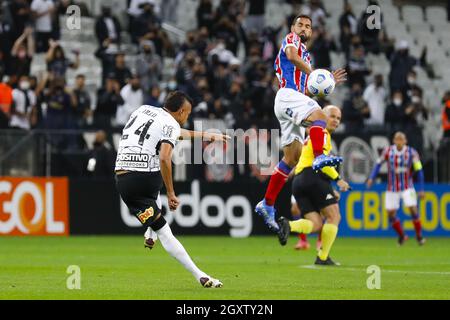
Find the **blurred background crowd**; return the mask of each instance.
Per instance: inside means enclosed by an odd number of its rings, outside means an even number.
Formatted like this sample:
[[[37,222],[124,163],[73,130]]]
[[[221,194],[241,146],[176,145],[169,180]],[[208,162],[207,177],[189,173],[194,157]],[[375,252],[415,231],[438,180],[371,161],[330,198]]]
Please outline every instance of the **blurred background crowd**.
[[[334,69],[345,66],[349,81],[321,104],[333,103],[343,109],[342,134],[357,135],[374,132],[389,135],[398,130],[405,131],[411,144],[421,152],[438,149],[446,138],[450,138],[450,72],[449,1],[418,1],[374,0],[332,1],[310,0],[121,0],[111,1],[41,0],[1,0],[0,12],[0,129],[27,131],[35,129],[101,131],[92,136],[93,146],[107,155],[112,146],[110,132],[119,132],[132,112],[142,104],[161,106],[166,95],[173,90],[184,90],[194,99],[194,105],[190,128],[195,119],[218,119],[227,128],[279,128],[273,113],[273,103],[278,87],[273,64],[283,37],[289,32],[292,18],[300,12],[310,15],[313,21],[313,37],[308,46],[312,54],[314,68]],[[86,150],[89,144],[82,134],[55,138],[52,144],[61,150]],[[71,29],[67,9],[76,4],[81,14],[81,29]],[[370,5],[381,5],[380,28],[370,28],[373,16],[365,10]]]

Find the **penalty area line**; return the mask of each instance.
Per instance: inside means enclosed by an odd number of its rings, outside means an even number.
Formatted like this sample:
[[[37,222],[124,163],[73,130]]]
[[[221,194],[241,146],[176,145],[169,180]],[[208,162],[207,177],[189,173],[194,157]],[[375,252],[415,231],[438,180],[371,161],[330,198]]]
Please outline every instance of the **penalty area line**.
[[[394,273],[413,274],[434,275],[446,275],[446,276],[450,275],[450,272],[438,271],[419,271],[411,270],[413,271],[407,270],[389,270],[383,269],[380,266],[382,274],[383,273]],[[328,269],[338,270],[349,271],[366,272],[366,269],[363,269],[347,267],[338,266],[332,267],[325,266],[307,265],[300,265],[299,267],[303,269],[320,270],[330,270]]]

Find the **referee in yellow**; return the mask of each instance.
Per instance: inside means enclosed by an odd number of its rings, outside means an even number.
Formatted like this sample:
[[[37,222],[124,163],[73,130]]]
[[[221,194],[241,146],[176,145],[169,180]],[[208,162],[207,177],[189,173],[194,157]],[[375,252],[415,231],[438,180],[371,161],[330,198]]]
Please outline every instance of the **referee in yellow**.
[[[295,175],[292,186],[292,192],[300,209],[303,219],[293,221],[289,221],[283,217],[278,218],[279,231],[278,235],[281,245],[285,245],[291,232],[308,234],[321,231],[322,245],[315,262],[316,265],[339,265],[330,258],[329,254],[332,246],[336,238],[341,217],[337,198],[338,196],[332,186],[332,181],[336,181],[340,191],[344,192],[349,190],[349,184],[341,178],[335,167],[325,167],[317,172],[313,171],[312,166],[314,155],[311,141],[308,139],[304,144],[300,158],[295,170]],[[324,154],[328,155],[331,151],[332,147],[331,142],[331,134],[340,126],[342,114],[338,107],[330,105],[323,109],[327,116],[327,127],[325,131]],[[323,218],[327,220],[323,224]]]

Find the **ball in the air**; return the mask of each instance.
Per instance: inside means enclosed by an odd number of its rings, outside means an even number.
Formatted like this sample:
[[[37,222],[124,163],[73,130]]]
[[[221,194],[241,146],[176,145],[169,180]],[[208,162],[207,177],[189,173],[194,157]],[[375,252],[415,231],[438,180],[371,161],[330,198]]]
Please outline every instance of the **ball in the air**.
[[[316,69],[309,75],[307,85],[308,92],[315,96],[327,96],[331,94],[334,90],[335,86],[335,82],[334,77],[330,71],[323,69]]]

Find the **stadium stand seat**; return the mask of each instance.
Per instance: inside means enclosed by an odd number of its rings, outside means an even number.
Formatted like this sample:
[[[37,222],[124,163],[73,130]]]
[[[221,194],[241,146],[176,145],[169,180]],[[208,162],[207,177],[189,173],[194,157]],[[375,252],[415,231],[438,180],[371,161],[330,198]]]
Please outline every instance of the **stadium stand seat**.
[[[440,6],[429,6],[425,9],[427,21],[431,24],[435,25],[438,24],[442,24],[446,22],[447,22],[447,13],[444,7]]]
[[[424,19],[423,10],[421,7],[414,5],[404,5],[402,8],[402,13],[403,21],[404,21],[409,24],[419,24],[423,23]]]

